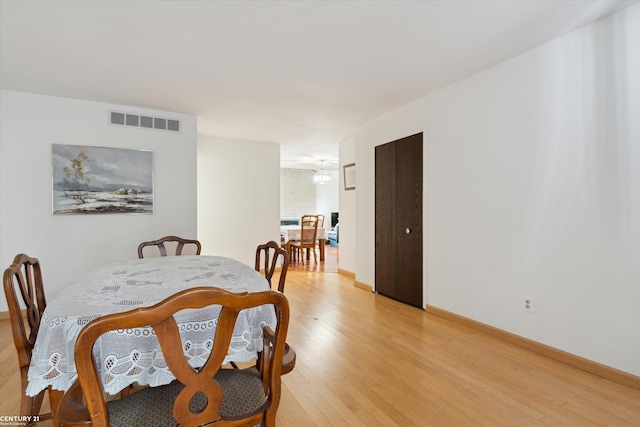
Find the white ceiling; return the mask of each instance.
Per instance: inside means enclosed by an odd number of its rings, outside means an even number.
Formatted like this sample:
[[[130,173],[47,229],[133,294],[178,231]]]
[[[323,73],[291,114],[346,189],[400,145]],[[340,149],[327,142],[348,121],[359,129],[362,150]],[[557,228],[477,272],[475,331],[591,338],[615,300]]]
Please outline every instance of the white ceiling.
[[[202,135],[281,143],[283,167],[317,168],[323,158],[327,169],[337,167],[338,145],[358,125],[460,79],[487,68],[601,18],[637,1],[532,0],[528,1],[74,1],[0,1],[0,87],[6,89],[186,113],[198,116],[198,133]]]

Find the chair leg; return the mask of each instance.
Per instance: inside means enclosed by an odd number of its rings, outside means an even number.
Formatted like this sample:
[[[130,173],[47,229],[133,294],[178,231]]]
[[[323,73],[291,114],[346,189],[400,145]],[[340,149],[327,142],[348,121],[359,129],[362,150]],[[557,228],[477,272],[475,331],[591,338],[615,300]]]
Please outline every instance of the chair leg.
[[[293,254],[292,256],[293,249],[290,242],[288,241],[284,243],[283,242],[282,246],[286,251],[288,254],[290,262],[291,261],[293,260]]]
[[[21,404],[21,415],[38,415],[40,411],[44,396],[44,391],[42,391],[37,395],[32,397],[27,395],[26,390],[28,383],[27,375],[28,373],[28,367],[22,367],[21,370],[21,381],[22,385]]]
[[[63,394],[63,392],[57,390],[53,390],[50,386],[48,389],[43,390],[34,397],[26,395],[26,389],[28,382],[27,376],[28,370],[28,366],[21,369],[22,394],[21,397],[21,415],[26,416],[32,416],[39,415],[41,421],[52,419],[54,427],[57,427],[57,422],[55,415],[58,405]],[[45,393],[49,392],[49,401],[51,408],[51,413],[40,414]]]
[[[42,390],[38,395],[34,396],[28,396],[23,392],[21,404],[21,412],[25,415],[33,416],[34,415],[38,415],[40,411],[40,408],[42,404],[44,396],[44,392]]]
[[[58,407],[62,399],[64,392],[60,390],[56,390],[49,386],[48,390],[50,406],[51,406],[51,413],[54,427],[59,427],[57,415],[58,411]]]

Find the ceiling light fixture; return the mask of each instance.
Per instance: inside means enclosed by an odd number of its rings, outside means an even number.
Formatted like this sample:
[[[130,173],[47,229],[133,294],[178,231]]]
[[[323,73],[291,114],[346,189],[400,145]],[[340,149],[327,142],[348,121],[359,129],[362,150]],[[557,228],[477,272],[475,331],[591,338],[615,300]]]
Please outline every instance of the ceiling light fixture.
[[[313,178],[314,184],[325,184],[331,182],[331,176],[325,171],[323,167],[323,162],[325,161],[321,161],[321,166],[319,170],[316,173]]]

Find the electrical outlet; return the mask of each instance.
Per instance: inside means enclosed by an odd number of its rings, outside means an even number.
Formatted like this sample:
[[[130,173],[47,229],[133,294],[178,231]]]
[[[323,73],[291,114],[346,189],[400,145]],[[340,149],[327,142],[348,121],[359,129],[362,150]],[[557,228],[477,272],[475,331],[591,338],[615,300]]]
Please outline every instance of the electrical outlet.
[[[527,312],[532,312],[534,311],[533,306],[534,308],[534,300],[533,298],[529,296],[523,295],[522,298],[522,309]]]

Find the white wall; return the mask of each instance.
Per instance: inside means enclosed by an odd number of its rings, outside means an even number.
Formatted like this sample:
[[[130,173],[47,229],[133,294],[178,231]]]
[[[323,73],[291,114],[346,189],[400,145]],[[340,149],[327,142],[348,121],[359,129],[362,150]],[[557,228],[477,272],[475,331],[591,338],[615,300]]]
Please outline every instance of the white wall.
[[[254,267],[255,252],[257,245],[272,240],[280,242],[280,204],[279,200],[280,172],[280,149],[279,144],[221,139],[198,136],[198,237],[203,246],[202,254],[229,256]]]
[[[16,254],[24,252],[41,260],[47,296],[51,298],[65,285],[95,267],[119,260],[137,257],[137,247],[140,241],[154,239],[169,234],[196,237],[196,120],[194,116],[1,90],[0,96],[0,265],[8,268]],[[52,216],[52,200],[51,151],[53,143],[150,150],[154,152],[154,214],[132,214],[74,215]],[[177,118],[182,121],[182,131],[178,133],[112,126],[108,125],[108,113],[110,109],[121,111]],[[4,296],[0,300],[0,311],[8,310]]]
[[[339,149],[340,166],[339,175],[339,194],[340,216],[340,250],[339,269],[353,273],[356,273],[356,200],[356,196],[359,191],[358,182],[358,177],[356,177],[356,190],[345,190],[344,185],[343,166],[349,164],[356,162],[356,149],[355,138],[351,136],[341,142]],[[358,164],[356,164],[356,175],[358,170]],[[355,280],[362,281],[358,276]],[[372,280],[366,283],[373,283]]]
[[[339,198],[338,175],[338,171],[326,171],[331,177],[332,181],[325,184],[316,184],[316,213],[325,215],[324,227],[327,231],[331,231],[331,212],[339,212]]]
[[[419,132],[425,132],[425,291],[429,304],[636,375],[640,373],[640,5],[634,6],[462,81],[361,126],[356,132],[357,208],[356,272],[358,280],[374,284],[374,146]],[[523,294],[534,298],[534,313],[526,313],[521,309]]]

